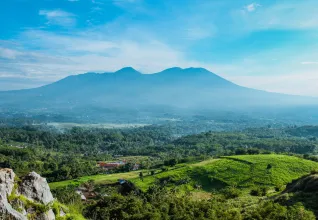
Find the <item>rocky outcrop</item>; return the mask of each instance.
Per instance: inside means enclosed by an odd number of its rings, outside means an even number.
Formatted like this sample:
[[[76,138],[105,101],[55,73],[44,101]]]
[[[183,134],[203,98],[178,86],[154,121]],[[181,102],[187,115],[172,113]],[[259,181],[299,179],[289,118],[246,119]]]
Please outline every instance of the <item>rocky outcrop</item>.
[[[34,201],[42,203],[46,205],[54,201],[54,199],[51,192],[48,184],[45,178],[41,177],[38,173],[32,172],[26,176],[22,179],[22,183],[19,187],[19,193],[24,196]]]
[[[6,199],[7,197],[7,196],[11,195],[12,191],[14,187],[14,183],[15,173],[10,169],[1,169],[0,172],[0,194],[3,199]]]
[[[0,219],[20,220],[24,220],[28,219],[27,216],[32,216],[32,219],[41,220],[55,220],[55,215],[51,208],[54,201],[53,197],[46,179],[34,172],[29,173],[27,176],[23,177],[19,184],[15,180],[15,176],[14,172],[10,169],[0,169]]]
[[[27,218],[26,216],[21,213],[20,213],[14,209],[12,207],[8,202],[9,201],[0,198],[0,219],[7,219],[22,220],[26,220]]]
[[[14,180],[15,176],[14,172],[10,169],[1,169],[0,172],[0,219],[11,219],[22,220],[27,219],[26,216],[25,216],[14,209],[12,208],[11,204],[8,203],[8,196],[10,196],[11,195],[15,185]]]

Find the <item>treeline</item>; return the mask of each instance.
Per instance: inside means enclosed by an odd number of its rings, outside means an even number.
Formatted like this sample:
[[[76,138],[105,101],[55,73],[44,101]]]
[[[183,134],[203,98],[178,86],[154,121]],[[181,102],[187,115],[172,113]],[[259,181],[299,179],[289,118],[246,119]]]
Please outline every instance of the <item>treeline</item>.
[[[73,179],[81,176],[92,175],[100,173],[100,169],[96,165],[96,161],[84,158],[79,155],[66,154],[62,154],[46,150],[46,149],[37,147],[24,149],[16,148],[17,147],[0,146],[0,167],[5,168],[10,168],[14,169],[15,173],[21,176],[25,175],[31,171],[35,171],[48,179],[49,182],[69,179]]]
[[[27,143],[37,146],[42,146],[48,149],[60,152],[69,152],[90,154],[94,154],[102,152],[109,152],[113,154],[123,154],[129,149],[136,150],[141,147],[159,145],[170,141],[172,138],[168,130],[164,130],[159,127],[151,126],[142,128],[118,130],[112,129],[90,129],[75,127],[62,133],[57,131],[38,129],[31,126],[20,128],[0,128],[0,141],[4,144],[8,144],[12,142]]]

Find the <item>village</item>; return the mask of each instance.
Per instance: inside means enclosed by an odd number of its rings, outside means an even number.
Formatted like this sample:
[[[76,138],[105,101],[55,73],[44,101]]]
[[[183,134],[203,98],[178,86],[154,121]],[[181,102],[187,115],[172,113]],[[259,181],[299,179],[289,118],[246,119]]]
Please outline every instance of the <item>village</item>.
[[[109,174],[117,169],[119,169],[118,170],[122,168],[127,167],[127,171],[135,171],[140,169],[142,165],[138,162],[134,162],[124,159],[122,160],[113,161],[107,162],[101,161],[97,162],[97,166],[105,171],[105,174]],[[94,187],[94,181],[90,181],[76,188],[75,191],[78,195],[80,195],[82,201],[86,201],[97,197],[101,194],[95,191]],[[107,185],[108,186],[119,187],[121,190],[125,191],[129,191],[135,190],[135,188],[133,184],[126,180],[122,179],[117,179],[119,180],[115,183]],[[102,196],[106,196],[108,195],[104,193]]]

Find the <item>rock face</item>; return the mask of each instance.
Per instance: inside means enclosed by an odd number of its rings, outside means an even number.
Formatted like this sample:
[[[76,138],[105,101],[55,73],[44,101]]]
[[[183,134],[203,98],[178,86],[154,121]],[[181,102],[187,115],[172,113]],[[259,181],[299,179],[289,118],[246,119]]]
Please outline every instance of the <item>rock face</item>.
[[[14,187],[14,183],[15,173],[10,169],[1,169],[0,172],[0,194],[3,199],[7,199],[7,196],[11,195],[12,191]]]
[[[25,216],[18,212],[14,209],[12,207],[8,202],[8,196],[10,196],[14,188],[14,181],[15,175],[12,169],[1,169],[0,172],[0,219],[11,219],[22,220],[27,219]]]
[[[34,172],[29,173],[28,175],[24,177],[19,185],[14,181],[15,177],[14,172],[10,169],[0,169],[0,219],[21,220],[27,220],[27,215],[30,214],[32,215],[32,219],[43,220],[55,220],[55,215],[50,206],[54,201],[54,199],[51,192],[46,179]],[[39,213],[36,209],[39,205],[46,206],[50,209],[46,212]],[[22,210],[21,213],[15,209]],[[27,204],[28,209],[25,208]],[[37,205],[31,206],[36,203]],[[16,209],[12,207],[17,207]],[[21,196],[23,196],[23,200]]]
[[[12,207],[7,201],[0,198],[0,219],[5,219],[22,220],[26,220],[27,218],[26,216],[20,213],[14,209]]]
[[[54,201],[54,199],[51,192],[48,184],[45,178],[41,177],[38,173],[32,172],[26,176],[22,179],[22,183],[19,188],[19,192],[26,197],[33,200],[34,201],[42,203],[46,205]]]

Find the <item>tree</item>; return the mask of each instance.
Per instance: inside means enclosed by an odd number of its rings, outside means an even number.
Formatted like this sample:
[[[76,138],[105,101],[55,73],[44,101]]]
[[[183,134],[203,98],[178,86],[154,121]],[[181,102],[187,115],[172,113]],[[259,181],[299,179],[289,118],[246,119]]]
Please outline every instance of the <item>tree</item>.
[[[143,173],[141,171],[139,174],[139,178],[143,181],[144,180],[143,175]]]

